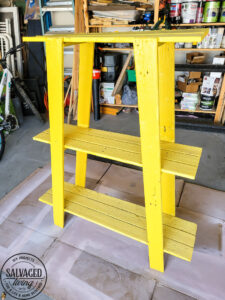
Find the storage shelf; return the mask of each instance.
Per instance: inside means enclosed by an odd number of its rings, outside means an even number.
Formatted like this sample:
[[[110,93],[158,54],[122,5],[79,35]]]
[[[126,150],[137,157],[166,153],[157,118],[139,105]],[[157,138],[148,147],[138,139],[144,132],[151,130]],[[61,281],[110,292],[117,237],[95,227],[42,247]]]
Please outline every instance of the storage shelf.
[[[225,23],[221,23],[217,22],[218,23],[202,23],[184,24],[171,24],[171,26],[176,27],[199,27],[203,26],[207,27],[214,26],[225,26]],[[151,27],[155,25],[153,24],[123,24],[119,25],[118,24],[114,25],[89,25],[89,28],[93,28],[110,27],[140,27],[147,26]],[[164,25],[159,26],[162,27],[164,27]]]
[[[72,5],[68,6],[70,5],[65,5],[63,6],[46,6],[42,7],[42,11],[45,12],[64,12],[62,11],[66,12],[73,11],[73,9]]]
[[[199,106],[199,104],[196,109],[197,110],[193,110],[181,109],[179,105],[180,104],[175,104],[175,111],[192,112],[197,113],[201,113],[214,114],[216,113],[216,109],[214,108],[211,110],[201,110]],[[134,108],[138,108],[138,105],[130,105],[118,104],[114,104],[102,103],[104,104],[100,104],[104,106],[117,107],[123,107],[127,108],[125,107]]]
[[[97,156],[106,158],[137,166],[142,167],[140,139],[139,137],[104,131],[90,128],[83,128],[72,125],[64,124],[64,133],[65,149],[69,149],[83,152]],[[202,150],[201,148],[189,146],[168,142],[161,141],[161,155],[162,159],[161,166],[162,172],[176,175],[191,179],[195,178]],[[50,143],[50,133],[48,129],[34,137],[34,140],[51,144]]]
[[[115,24],[113,25],[90,25],[87,27],[92,28],[98,28],[111,27],[109,28],[114,27],[139,27],[148,26],[145,24]],[[154,25],[155,24],[149,24],[150,27]]]
[[[100,47],[98,48],[102,51],[133,51],[133,48],[111,48],[107,47],[101,48]]]
[[[145,208],[141,206],[106,195],[65,182],[64,185],[65,212],[75,215],[102,226],[145,244],[148,244],[147,239],[146,225]],[[197,225],[191,222],[179,218],[164,214],[163,217],[164,245],[164,252],[178,257],[187,261],[191,261],[195,240]],[[52,191],[50,188],[39,200],[47,204],[52,205]]]
[[[205,26],[225,26],[225,23],[215,22],[217,23],[197,23],[181,24],[171,24],[171,26],[179,27],[182,26],[180,27],[184,27],[188,26],[186,27]]]
[[[201,110],[199,106],[199,104],[196,108],[196,110],[182,109],[180,108],[179,104],[176,104],[175,107],[175,111],[187,112],[196,113],[211,114],[216,114],[216,109],[214,108],[211,110]]]
[[[119,104],[115,104],[103,103],[99,105],[103,106],[118,107],[125,107],[134,108],[138,108],[138,105],[131,105]]]
[[[225,65],[221,65],[207,64],[175,64],[175,71],[190,71],[213,72],[225,72]]]
[[[225,48],[175,48],[175,51],[200,51],[198,52],[205,51],[210,51],[208,52],[213,51],[225,51]]]
[[[175,48],[175,51],[201,51],[199,52],[204,51],[225,51],[225,48]],[[105,51],[133,51],[133,48],[113,48],[107,47],[101,48],[99,47],[100,50]]]

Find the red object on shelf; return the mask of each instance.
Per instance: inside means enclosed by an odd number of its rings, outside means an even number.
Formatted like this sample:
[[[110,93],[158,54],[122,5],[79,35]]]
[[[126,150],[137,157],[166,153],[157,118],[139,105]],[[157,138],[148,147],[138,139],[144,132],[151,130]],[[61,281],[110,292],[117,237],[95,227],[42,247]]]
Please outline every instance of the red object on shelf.
[[[100,79],[101,75],[101,70],[97,69],[93,69],[93,79]]]

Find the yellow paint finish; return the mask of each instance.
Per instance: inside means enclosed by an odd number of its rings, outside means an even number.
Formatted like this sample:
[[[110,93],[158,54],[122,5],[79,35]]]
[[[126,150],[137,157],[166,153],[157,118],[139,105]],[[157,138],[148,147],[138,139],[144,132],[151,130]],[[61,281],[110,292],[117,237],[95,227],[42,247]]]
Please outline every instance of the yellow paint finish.
[[[139,40],[134,43],[135,64],[136,70],[137,88],[139,115],[141,142],[141,151],[143,170],[143,174],[145,201],[146,218],[147,228],[147,238],[149,245],[149,251],[150,267],[159,271],[164,272],[163,241],[162,208],[161,181],[161,160],[160,137],[159,110],[159,99],[158,76],[158,44],[157,39],[152,39],[150,40]]]
[[[80,53],[79,74],[79,78],[78,101],[78,107],[77,122],[78,126],[82,127],[87,128],[89,127],[90,119],[91,101],[92,87],[92,74],[94,59],[94,43],[86,43],[80,45]],[[86,179],[87,157],[87,153],[81,152],[78,151],[76,155],[76,166],[75,181],[76,185],[85,187]]]
[[[175,142],[175,105],[174,101],[175,97],[175,73],[174,66],[175,62],[174,53],[174,43],[164,43],[158,45],[158,57],[159,79],[159,92],[160,120],[160,137],[161,141]],[[162,173],[162,190],[163,208],[163,212],[171,215],[175,216],[175,175],[171,174]],[[167,156],[167,153],[162,153],[162,156]],[[180,158],[179,153],[176,158],[176,159]]]
[[[64,211],[78,216],[139,241],[148,245],[149,249],[150,267],[160,271],[164,271],[164,252],[171,254],[183,259],[190,261],[192,256],[197,226],[194,224],[175,217],[175,174],[194,180],[202,152],[200,148],[176,144],[174,138],[175,133],[174,118],[174,42],[200,42],[208,34],[208,29],[200,29],[191,30],[167,30],[136,32],[53,35],[32,37],[24,37],[23,41],[34,42],[46,41],[50,116],[50,128],[33,139],[51,144],[52,180],[52,189],[40,198],[42,202],[53,205],[54,220],[55,224],[64,227]],[[101,131],[89,128],[92,81],[92,75],[94,43],[133,43],[135,56],[140,127],[141,138],[109,132]],[[142,167],[143,173],[145,200],[145,208],[85,189],[85,185],[87,158],[87,153]],[[78,103],[78,126],[63,125],[63,46],[80,44],[80,61]],[[64,174],[63,161],[64,149],[77,150],[76,177],[76,186],[64,182]]]
[[[63,39],[64,43],[72,44],[81,43],[87,43],[91,42],[96,43],[134,43],[137,39],[144,40],[153,38],[157,38],[159,42],[201,42],[208,33],[210,29],[197,28],[199,29],[172,30],[147,31],[141,32],[114,32],[100,33],[78,34],[66,34],[50,35],[30,37],[23,37],[23,41],[28,42],[44,42],[52,39],[59,38]]]
[[[125,163],[141,167],[143,167],[141,155],[141,151],[140,138],[138,137],[88,128],[82,128],[72,125],[65,124],[64,127],[65,145],[65,149],[69,149],[79,151],[98,156],[119,161]],[[202,150],[201,148],[168,142],[161,141],[160,145],[161,149],[161,168],[164,173],[176,175],[192,179],[194,179],[196,174]],[[34,137],[34,140],[47,143],[50,143],[49,129]]]
[[[129,237],[145,244],[147,244],[146,221],[145,208],[141,206],[125,201],[106,195],[95,192],[95,191],[76,186],[70,183],[65,182],[65,188],[64,192],[65,196],[65,211],[83,218],[114,231]],[[190,261],[192,256],[195,241],[196,229],[197,228],[196,224],[169,215],[163,214],[164,252],[177,256],[185,260]],[[39,200],[47,204],[52,205],[52,191],[50,188]]]
[[[63,46],[63,41],[61,38],[49,40],[46,44],[47,71],[48,87],[49,116],[50,122],[50,130],[51,152],[52,183],[53,197],[53,208],[54,222],[56,226],[64,227],[64,100],[64,82],[63,78],[64,74],[63,57],[64,57]]]

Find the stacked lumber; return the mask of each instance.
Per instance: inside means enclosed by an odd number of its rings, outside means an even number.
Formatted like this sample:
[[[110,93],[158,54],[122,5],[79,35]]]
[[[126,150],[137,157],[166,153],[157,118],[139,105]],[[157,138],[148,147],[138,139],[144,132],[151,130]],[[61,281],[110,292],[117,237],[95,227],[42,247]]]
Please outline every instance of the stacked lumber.
[[[117,25],[125,25],[123,24],[127,25],[128,24],[128,20],[121,20],[113,18],[104,18],[93,16],[92,20],[91,18],[90,21],[90,25],[102,25],[106,26]]]
[[[151,4],[145,0],[140,0],[139,3],[136,1],[131,1],[123,3],[122,1],[116,3],[111,0],[91,0],[88,4],[88,10],[90,14],[89,25],[93,26],[98,25],[110,26],[113,25],[126,25],[130,22],[134,23],[135,22],[139,21],[142,15],[144,10],[152,10],[153,8],[152,4]]]

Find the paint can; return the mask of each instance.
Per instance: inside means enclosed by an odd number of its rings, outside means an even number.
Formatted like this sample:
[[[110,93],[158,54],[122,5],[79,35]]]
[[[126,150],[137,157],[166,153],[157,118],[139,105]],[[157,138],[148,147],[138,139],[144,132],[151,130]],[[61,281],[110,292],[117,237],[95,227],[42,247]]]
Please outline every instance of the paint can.
[[[208,23],[213,22],[213,23],[218,21],[218,17],[220,8],[220,1],[208,1],[210,2],[205,2],[203,17],[203,22]]]
[[[174,24],[179,24],[181,21],[181,0],[171,0],[170,5],[170,15],[171,23]]]
[[[204,1],[200,0],[198,6],[197,10],[196,23],[201,23],[202,22],[203,10],[203,2]]]
[[[225,22],[225,1],[223,1],[222,4],[221,11],[220,22]]]
[[[182,3],[181,10],[182,23],[194,23],[196,22],[196,18],[198,6],[198,1],[194,0],[195,1],[189,1],[187,2],[186,0]]]

